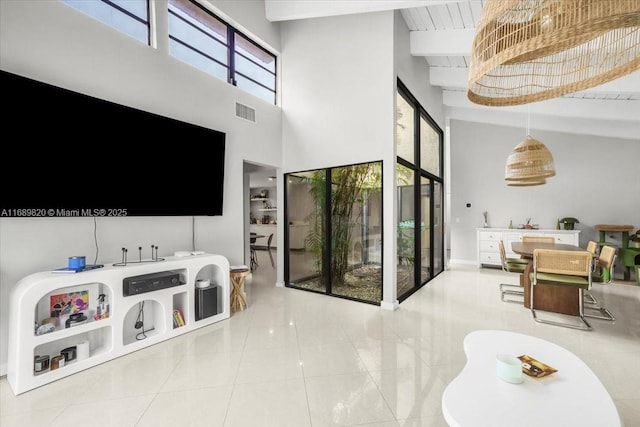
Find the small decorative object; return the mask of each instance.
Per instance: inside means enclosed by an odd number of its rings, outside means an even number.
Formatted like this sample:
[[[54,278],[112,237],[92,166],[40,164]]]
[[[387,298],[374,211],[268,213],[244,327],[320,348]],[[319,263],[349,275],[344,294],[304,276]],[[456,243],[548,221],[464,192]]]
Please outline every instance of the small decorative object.
[[[507,382],[515,384],[523,383],[523,374],[522,363],[520,359],[514,356],[503,354],[496,354],[496,364],[498,377]]]
[[[98,298],[97,297],[98,303],[96,313],[94,316],[94,320],[104,319],[109,317],[109,305],[108,298],[106,294],[100,294]]]
[[[513,225],[512,220],[510,220],[508,228],[511,229],[513,228]]]
[[[559,220],[563,224],[564,230],[574,230],[575,223],[579,223],[579,220],[575,218],[570,217],[566,217]]]
[[[79,361],[88,359],[90,355],[90,341],[89,343],[88,339],[77,344],[76,349],[77,360]]]
[[[558,370],[537,360],[530,356],[526,355],[522,355],[517,358],[522,362],[522,372],[532,377],[540,378],[557,372]]]
[[[561,229],[560,224],[560,219],[558,219],[557,222],[556,229],[559,230]]]
[[[50,359],[49,355],[45,355],[41,356],[37,355],[34,358],[34,371],[35,373],[39,373],[48,370],[50,365]]]
[[[36,335],[42,335],[56,331],[55,330],[55,324],[50,323],[46,323],[39,326],[36,330]]]
[[[66,314],[74,314],[89,308],[88,300],[89,301],[88,291],[81,291],[79,292],[75,292],[63,294],[52,295],[50,298],[50,311],[51,317],[59,317]]]
[[[489,227],[488,220],[488,213],[487,211],[483,211],[482,213],[484,218],[484,228],[488,228]]]
[[[64,367],[65,363],[65,359],[62,355],[58,355],[51,358],[50,369],[53,370],[63,367]]]
[[[70,315],[68,319],[65,322],[65,328],[68,328],[81,325],[86,324],[88,320],[87,316],[84,313],[80,312],[79,313],[75,313]]]

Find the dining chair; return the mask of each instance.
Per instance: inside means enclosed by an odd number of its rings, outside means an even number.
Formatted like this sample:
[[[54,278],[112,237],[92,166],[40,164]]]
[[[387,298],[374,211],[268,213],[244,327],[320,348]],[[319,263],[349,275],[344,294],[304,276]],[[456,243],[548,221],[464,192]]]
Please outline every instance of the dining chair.
[[[250,270],[253,271],[258,267],[257,255],[255,245],[257,238],[257,234],[255,233],[251,233],[250,236]]]
[[[592,285],[592,268],[593,258],[591,253],[585,250],[576,251],[535,249],[533,255],[533,271],[530,275],[531,283],[530,309],[535,322],[577,329],[586,330],[592,329],[590,325],[585,319],[584,310],[584,291],[588,291]],[[578,316],[581,324],[570,323],[539,318],[536,311],[534,301],[534,288],[539,285],[571,286],[578,289]]]
[[[603,246],[597,259],[597,264],[600,271],[592,273],[592,283],[597,283],[610,284],[613,276],[613,269],[617,251],[615,247],[611,246]],[[606,308],[598,303],[597,299],[591,295],[591,300],[585,300],[585,309],[588,310],[584,315],[587,317],[611,321],[615,321],[615,316]],[[607,282],[604,281],[606,276],[604,272],[606,268],[609,273],[607,278]],[[599,315],[592,314],[592,311],[598,311]]]
[[[504,243],[501,239],[499,242],[499,247],[502,271],[513,273],[523,274],[529,263],[529,260],[521,258],[511,258],[506,256]],[[501,299],[504,302],[509,302],[522,304],[524,296],[524,289],[519,283],[518,285],[501,283],[500,285]],[[516,296],[522,298],[509,298],[509,296]]]
[[[271,247],[273,236],[274,238],[274,233],[271,233],[268,238],[267,243],[267,249],[270,259],[271,264],[275,269],[275,261],[273,255],[271,251]]]
[[[523,235],[522,238],[522,242],[525,243],[529,242],[542,243],[551,243],[551,244],[555,243],[555,237],[551,236],[547,236],[527,235]]]
[[[587,243],[586,250],[592,253],[593,259],[592,269],[594,274],[596,272],[596,268],[598,264],[598,255],[597,253],[598,243],[592,240]],[[585,303],[589,303],[596,304],[598,303],[597,299],[589,292],[585,292]],[[592,273],[592,281],[596,281],[595,277]]]
[[[617,254],[616,247],[607,245],[606,245],[601,248],[600,253],[596,259],[596,267],[593,276],[593,281],[605,284],[610,284],[612,281],[614,264]]]

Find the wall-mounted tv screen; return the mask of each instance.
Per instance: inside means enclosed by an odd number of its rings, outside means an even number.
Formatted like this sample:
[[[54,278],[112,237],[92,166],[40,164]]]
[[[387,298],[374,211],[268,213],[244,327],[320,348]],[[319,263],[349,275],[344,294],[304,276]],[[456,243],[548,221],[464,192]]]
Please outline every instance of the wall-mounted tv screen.
[[[0,200],[0,217],[134,216],[205,216],[222,215],[225,161],[225,133],[92,97],[0,70],[4,130],[4,164],[13,164],[12,173],[4,175]]]

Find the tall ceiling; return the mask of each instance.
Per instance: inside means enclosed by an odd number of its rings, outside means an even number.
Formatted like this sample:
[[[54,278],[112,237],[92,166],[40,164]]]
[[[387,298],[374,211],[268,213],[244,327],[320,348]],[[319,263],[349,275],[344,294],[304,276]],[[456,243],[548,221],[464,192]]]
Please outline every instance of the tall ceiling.
[[[265,0],[266,18],[273,22],[392,10],[399,10],[410,32],[410,51],[413,56],[423,57],[431,85],[441,87],[447,117],[467,121],[526,127],[529,122],[532,129],[538,129],[632,139],[640,142],[640,70],[591,89],[548,100],[513,107],[488,107],[475,104],[468,100],[466,93],[468,71],[475,28],[480,19],[484,0]]]

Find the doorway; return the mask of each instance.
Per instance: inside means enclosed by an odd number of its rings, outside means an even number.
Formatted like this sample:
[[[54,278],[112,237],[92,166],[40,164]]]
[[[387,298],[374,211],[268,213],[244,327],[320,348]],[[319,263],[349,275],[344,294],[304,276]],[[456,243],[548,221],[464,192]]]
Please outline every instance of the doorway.
[[[276,258],[278,227],[278,202],[277,171],[276,167],[243,161],[243,170],[245,179],[244,191],[245,209],[244,207],[245,265],[252,266],[253,275],[264,274],[268,268],[270,275],[276,271]]]

